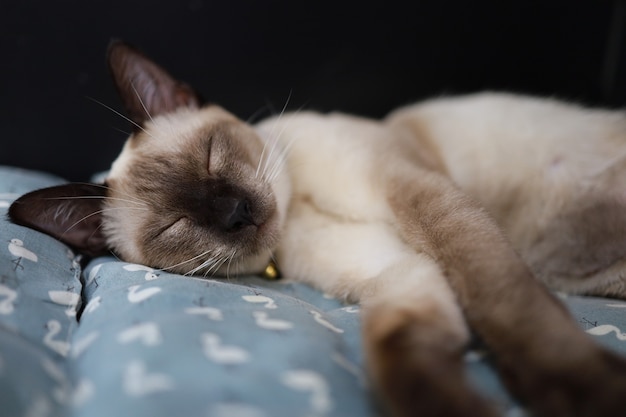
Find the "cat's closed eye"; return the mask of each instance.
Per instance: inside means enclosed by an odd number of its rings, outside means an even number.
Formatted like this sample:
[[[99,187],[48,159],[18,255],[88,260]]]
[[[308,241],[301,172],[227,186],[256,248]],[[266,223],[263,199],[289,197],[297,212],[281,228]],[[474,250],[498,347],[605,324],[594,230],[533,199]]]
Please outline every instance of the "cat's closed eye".
[[[189,227],[188,226],[189,221],[187,217],[182,217],[172,222],[167,224],[156,236],[162,236],[166,238],[170,235],[180,236],[185,227]]]

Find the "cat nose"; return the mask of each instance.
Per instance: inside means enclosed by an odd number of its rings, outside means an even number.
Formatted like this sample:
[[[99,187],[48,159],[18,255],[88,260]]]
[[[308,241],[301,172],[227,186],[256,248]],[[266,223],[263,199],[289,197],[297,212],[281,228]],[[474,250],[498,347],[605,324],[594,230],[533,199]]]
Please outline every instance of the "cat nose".
[[[237,230],[245,226],[254,225],[254,220],[250,208],[250,204],[247,199],[242,199],[235,202],[233,211],[227,221],[226,225],[229,230]]]

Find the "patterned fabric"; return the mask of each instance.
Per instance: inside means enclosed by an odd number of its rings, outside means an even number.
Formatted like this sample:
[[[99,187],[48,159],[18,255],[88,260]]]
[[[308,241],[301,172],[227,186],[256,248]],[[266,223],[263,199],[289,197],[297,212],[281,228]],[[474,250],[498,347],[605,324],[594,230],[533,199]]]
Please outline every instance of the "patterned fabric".
[[[104,257],[95,259],[82,268],[80,258],[61,243],[45,235],[6,222],[6,210],[13,199],[30,190],[63,182],[45,174],[0,167],[0,416],[62,416],[93,417],[106,416],[167,417],[178,415],[206,417],[249,417],[378,416],[383,414],[368,389],[359,337],[359,307],[343,304],[303,284],[267,281],[252,277],[224,280],[203,279],[178,276]],[[568,296],[565,300],[585,330],[609,347],[626,354],[626,303],[612,300]],[[505,392],[490,366],[486,352],[474,348],[465,357],[471,381],[502,409],[503,417],[525,416]]]

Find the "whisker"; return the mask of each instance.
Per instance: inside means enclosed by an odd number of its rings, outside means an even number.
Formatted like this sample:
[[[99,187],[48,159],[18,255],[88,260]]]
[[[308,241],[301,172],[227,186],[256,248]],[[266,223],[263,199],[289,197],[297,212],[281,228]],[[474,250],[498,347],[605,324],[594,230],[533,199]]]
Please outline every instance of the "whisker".
[[[228,262],[226,274],[226,278],[229,279],[230,279],[230,270],[231,264],[236,255],[237,250],[235,248],[232,253],[229,258],[230,258]]]
[[[125,198],[115,197],[107,197],[104,199],[108,200],[126,202],[126,203],[139,205],[143,207],[148,208],[148,204],[142,201],[138,200],[134,200]]]
[[[274,115],[277,113],[274,105],[270,99],[266,97],[265,100],[265,106],[267,107],[270,114],[270,115]]]
[[[145,105],[145,103],[136,89],[134,85],[135,84],[131,82],[131,86],[137,97],[144,111],[149,118],[152,123],[155,127],[160,127],[162,126],[157,126],[152,116]],[[170,135],[174,135],[175,133],[170,125]]]
[[[238,275],[240,270],[241,272],[242,257],[237,257],[235,261],[235,272],[236,270]]]
[[[264,139],[264,144],[262,152],[257,167],[255,178],[258,178],[260,173],[261,178],[265,177],[267,169],[271,156],[278,145],[279,136],[271,136],[271,135]],[[266,156],[268,144],[270,144],[270,153]]]
[[[301,137],[294,135],[290,140],[283,148],[278,155],[272,165],[267,171],[264,175],[266,182],[270,183],[275,180],[275,179],[281,171],[285,164],[288,156],[296,140],[297,140]],[[280,134],[284,133],[284,127]]]
[[[209,254],[211,250],[208,250],[204,252],[191,258],[173,265],[159,269],[162,271],[165,271],[170,270],[194,261]]]
[[[93,199],[112,200],[125,202],[131,204],[140,205],[147,209],[147,204],[142,202],[133,200],[115,197],[101,196],[68,196],[64,197],[49,197],[44,200],[74,200]]]
[[[275,253],[270,249],[268,249],[268,251],[270,258],[274,263],[274,264],[278,265],[278,262]]]
[[[202,269],[210,267],[211,268],[218,262],[220,258],[211,257],[205,261],[200,265],[198,267],[194,268],[186,273],[185,275],[193,275]]]
[[[110,252],[111,256],[113,256],[116,260],[122,262],[126,262],[118,256],[115,252],[111,251]]]
[[[130,136],[131,134],[131,132],[128,132],[124,130],[117,127],[111,127],[115,130],[126,135],[126,136]]]
[[[201,265],[194,268],[193,268],[185,273],[184,276],[190,276],[194,275],[197,271],[203,268],[206,264],[206,262],[205,262],[201,264]]]
[[[271,169],[269,169],[264,178],[267,183],[272,183],[276,178],[281,171],[284,166],[286,162],[288,153],[291,147],[291,146],[287,147],[284,147],[280,154],[278,155],[276,159],[273,163]]]
[[[220,266],[215,271],[216,274],[217,272],[217,270],[222,268],[226,262],[229,262],[232,258],[232,254],[230,255],[226,255],[223,262],[221,262]],[[228,277],[228,267],[226,270],[226,274]]]
[[[146,107],[140,95],[135,87],[134,83],[131,80],[131,87],[135,93],[144,111],[151,121],[154,123],[154,121],[150,113]]]
[[[248,124],[252,124],[254,123],[254,119],[264,112],[268,110],[270,107],[269,103],[267,103],[261,107],[249,116],[245,121]]]
[[[276,140],[275,140],[269,155],[268,155],[265,166],[263,171],[266,171],[268,161],[270,161],[273,153],[276,147],[275,145],[281,135],[280,134],[274,136],[275,127],[276,128],[283,117],[285,113],[293,92],[293,90],[290,90],[289,94],[281,111],[271,129],[269,133],[269,137],[276,137]],[[283,130],[284,132],[284,127]]]
[[[210,269],[217,263],[215,262],[211,267],[211,268],[206,269],[203,273],[203,275],[202,273],[203,278],[208,278],[209,272],[210,274]]]
[[[291,97],[293,93],[293,89],[290,89],[290,91],[283,107],[280,113],[279,118],[283,116],[283,114],[285,114],[286,109],[290,101]]]
[[[220,257],[216,259],[214,263],[207,269],[203,275],[204,277],[208,277],[209,275],[213,276],[217,270],[218,270],[225,260],[225,256],[220,256]]]
[[[91,97],[87,96],[87,98],[102,106],[116,114],[129,122],[141,130],[149,136],[153,138],[154,138],[149,132],[140,125],[121,113],[107,105]]]
[[[264,145],[261,154],[259,158],[259,161],[257,165],[255,176],[255,178],[258,178],[259,176],[260,169],[263,162],[264,157],[269,140],[264,140]]]
[[[269,140],[264,141],[264,146],[257,167],[255,178],[258,178],[260,169],[263,163],[263,168],[262,172],[265,173],[268,163],[277,144],[280,135],[276,136],[275,137],[274,132],[275,128],[285,113],[287,107],[292,95],[293,90],[290,90],[289,94],[281,111],[276,121],[273,125],[268,135],[268,139]],[[269,156],[264,161],[264,158],[267,146],[270,141],[272,141],[272,144]],[[269,138],[274,138],[273,140]],[[260,175],[263,177],[263,174]]]
[[[279,155],[270,168],[269,161],[269,157],[266,166],[262,175],[266,182],[270,183],[276,178],[284,166],[287,157],[293,144],[298,137],[294,136],[287,145],[284,146]],[[282,136],[289,123],[304,108],[304,104],[290,114],[290,119],[286,121],[283,127],[275,139],[277,143]],[[277,119],[276,124],[279,123]]]
[[[146,206],[150,206],[150,204],[149,203],[145,201],[140,199],[133,195],[114,188],[108,185],[103,184],[87,183],[76,183],[79,184],[88,185],[97,187],[119,193],[127,197],[137,203],[139,203]],[[110,198],[112,197],[108,197],[106,198]]]
[[[210,264],[205,265],[208,267],[205,271],[203,275],[206,279],[209,275],[214,276],[221,267],[228,261],[229,257],[228,255],[222,255],[212,260],[211,260]]]
[[[272,157],[276,149],[280,146],[279,143],[280,135],[277,135],[270,139],[265,143],[269,143],[271,140],[271,149],[269,154],[265,160],[263,161],[264,163],[261,175],[262,178],[266,178],[267,176],[268,169],[272,160]]]
[[[111,207],[95,211],[83,217],[68,227],[62,234],[62,236],[69,232],[72,229],[82,222],[96,215],[98,215],[108,211],[115,210],[125,209],[130,210],[143,210],[148,211],[148,208],[138,207]],[[62,214],[58,211],[55,215],[55,218]]]

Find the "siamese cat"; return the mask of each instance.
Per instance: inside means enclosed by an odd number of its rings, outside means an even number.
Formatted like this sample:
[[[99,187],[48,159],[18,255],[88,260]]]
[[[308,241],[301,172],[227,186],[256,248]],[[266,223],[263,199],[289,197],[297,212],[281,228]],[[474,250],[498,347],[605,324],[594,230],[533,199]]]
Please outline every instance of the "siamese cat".
[[[493,353],[502,378],[512,393],[540,417],[622,416],[626,411],[626,361],[600,347],[585,334],[549,290],[626,298],[626,119],[622,112],[584,108],[551,100],[492,93],[435,99],[396,110],[381,121],[346,115],[305,112],[279,115],[250,126],[216,104],[204,104],[189,86],[175,79],[140,52],[121,42],[112,42],[107,55],[111,73],[134,129],[103,184],[69,184],[31,192],[13,203],[8,214],[13,221],[50,234],[91,257],[111,251],[124,260],[186,275],[218,276],[259,273],[274,259],[286,278],[304,282],[336,297],[362,304],[363,340],[371,380],[393,416],[497,416],[499,411],[470,388],[464,378],[463,353],[473,330]]]

